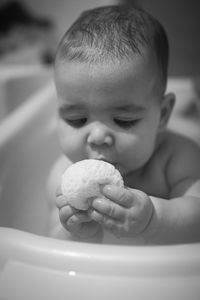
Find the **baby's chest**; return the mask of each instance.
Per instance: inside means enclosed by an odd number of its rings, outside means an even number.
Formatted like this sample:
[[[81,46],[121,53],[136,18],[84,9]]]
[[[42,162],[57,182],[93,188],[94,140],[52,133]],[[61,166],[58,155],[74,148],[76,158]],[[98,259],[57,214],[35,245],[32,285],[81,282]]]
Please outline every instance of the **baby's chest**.
[[[162,173],[160,176],[157,174],[153,174],[152,176],[146,177],[143,178],[140,183],[141,190],[142,190],[146,193],[151,196],[160,197],[165,199],[169,199],[169,188],[166,181],[166,180]]]
[[[132,179],[131,182],[129,179],[129,187],[141,190],[151,196],[159,197],[167,199],[169,199],[169,194],[170,192],[165,173],[162,166],[157,162],[157,163],[152,164],[150,168],[149,166],[141,175],[137,177]]]

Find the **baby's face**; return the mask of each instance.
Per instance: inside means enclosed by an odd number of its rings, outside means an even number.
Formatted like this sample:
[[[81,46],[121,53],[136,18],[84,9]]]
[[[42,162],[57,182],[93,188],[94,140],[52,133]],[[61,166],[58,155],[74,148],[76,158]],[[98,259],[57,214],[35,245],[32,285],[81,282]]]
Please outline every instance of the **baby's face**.
[[[154,151],[160,120],[160,112],[159,97],[154,89],[156,78],[155,71],[150,62],[144,62],[139,56],[132,62],[128,62],[97,65],[95,66],[84,63],[70,62],[57,66],[55,73],[56,85],[58,96],[58,116],[59,120],[58,129],[61,146],[64,153],[74,162],[88,158],[105,160],[115,165],[123,175],[142,167],[148,160]]]

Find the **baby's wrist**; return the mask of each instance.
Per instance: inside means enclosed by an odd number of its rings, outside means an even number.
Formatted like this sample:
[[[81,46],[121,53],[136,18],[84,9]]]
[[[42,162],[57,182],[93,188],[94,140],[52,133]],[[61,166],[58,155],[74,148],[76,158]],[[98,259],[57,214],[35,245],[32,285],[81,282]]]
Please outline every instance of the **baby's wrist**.
[[[154,230],[153,229],[153,225],[152,227],[154,217],[156,213],[155,207],[153,202],[151,198],[152,197],[149,197],[150,201],[149,203],[150,203],[149,213],[145,226],[142,230],[140,234],[144,240],[144,241],[148,241],[149,240],[149,236],[152,235],[152,234]]]

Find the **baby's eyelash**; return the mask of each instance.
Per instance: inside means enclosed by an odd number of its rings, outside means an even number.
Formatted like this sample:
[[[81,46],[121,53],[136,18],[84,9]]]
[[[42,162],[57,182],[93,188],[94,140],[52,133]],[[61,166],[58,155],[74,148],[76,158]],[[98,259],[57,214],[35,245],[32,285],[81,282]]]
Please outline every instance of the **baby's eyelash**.
[[[77,119],[65,119],[65,122],[71,126],[75,128],[80,128],[86,124],[87,120],[87,118],[79,118]]]
[[[128,129],[136,125],[140,120],[140,119],[129,120],[125,120],[116,118],[113,119],[115,123],[116,124],[120,127],[124,129]],[[84,126],[87,122],[88,121],[87,118],[83,117],[84,118],[74,118],[76,119],[65,118],[64,121],[69,125],[75,128],[80,128]]]
[[[140,120],[141,119],[129,120],[124,120],[118,119],[114,119],[114,122],[119,126],[122,128],[128,129],[136,125]]]

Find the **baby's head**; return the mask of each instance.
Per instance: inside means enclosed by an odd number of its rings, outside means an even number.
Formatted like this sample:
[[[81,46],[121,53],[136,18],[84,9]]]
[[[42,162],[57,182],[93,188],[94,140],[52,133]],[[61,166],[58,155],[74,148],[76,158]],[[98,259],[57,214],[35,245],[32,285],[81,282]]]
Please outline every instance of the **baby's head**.
[[[134,60],[137,55],[147,59],[153,60],[157,65],[158,78],[160,86],[165,87],[167,78],[168,60],[169,52],[168,39],[164,29],[159,22],[143,10],[124,6],[106,6],[104,7],[99,7],[83,12],[67,31],[63,37],[59,45],[56,57],[56,63],[60,62],[62,64],[67,61],[72,62],[76,62],[92,64],[112,63]]]
[[[73,163],[85,159],[99,159],[107,161],[115,166],[124,175],[145,165],[153,153],[158,143],[158,137],[165,127],[173,106],[174,98],[172,94],[165,95],[168,61],[168,41],[164,30],[159,22],[142,10],[121,6],[106,6],[84,12],[67,31],[59,44],[55,61],[55,80],[58,97],[58,131],[62,150]]]

